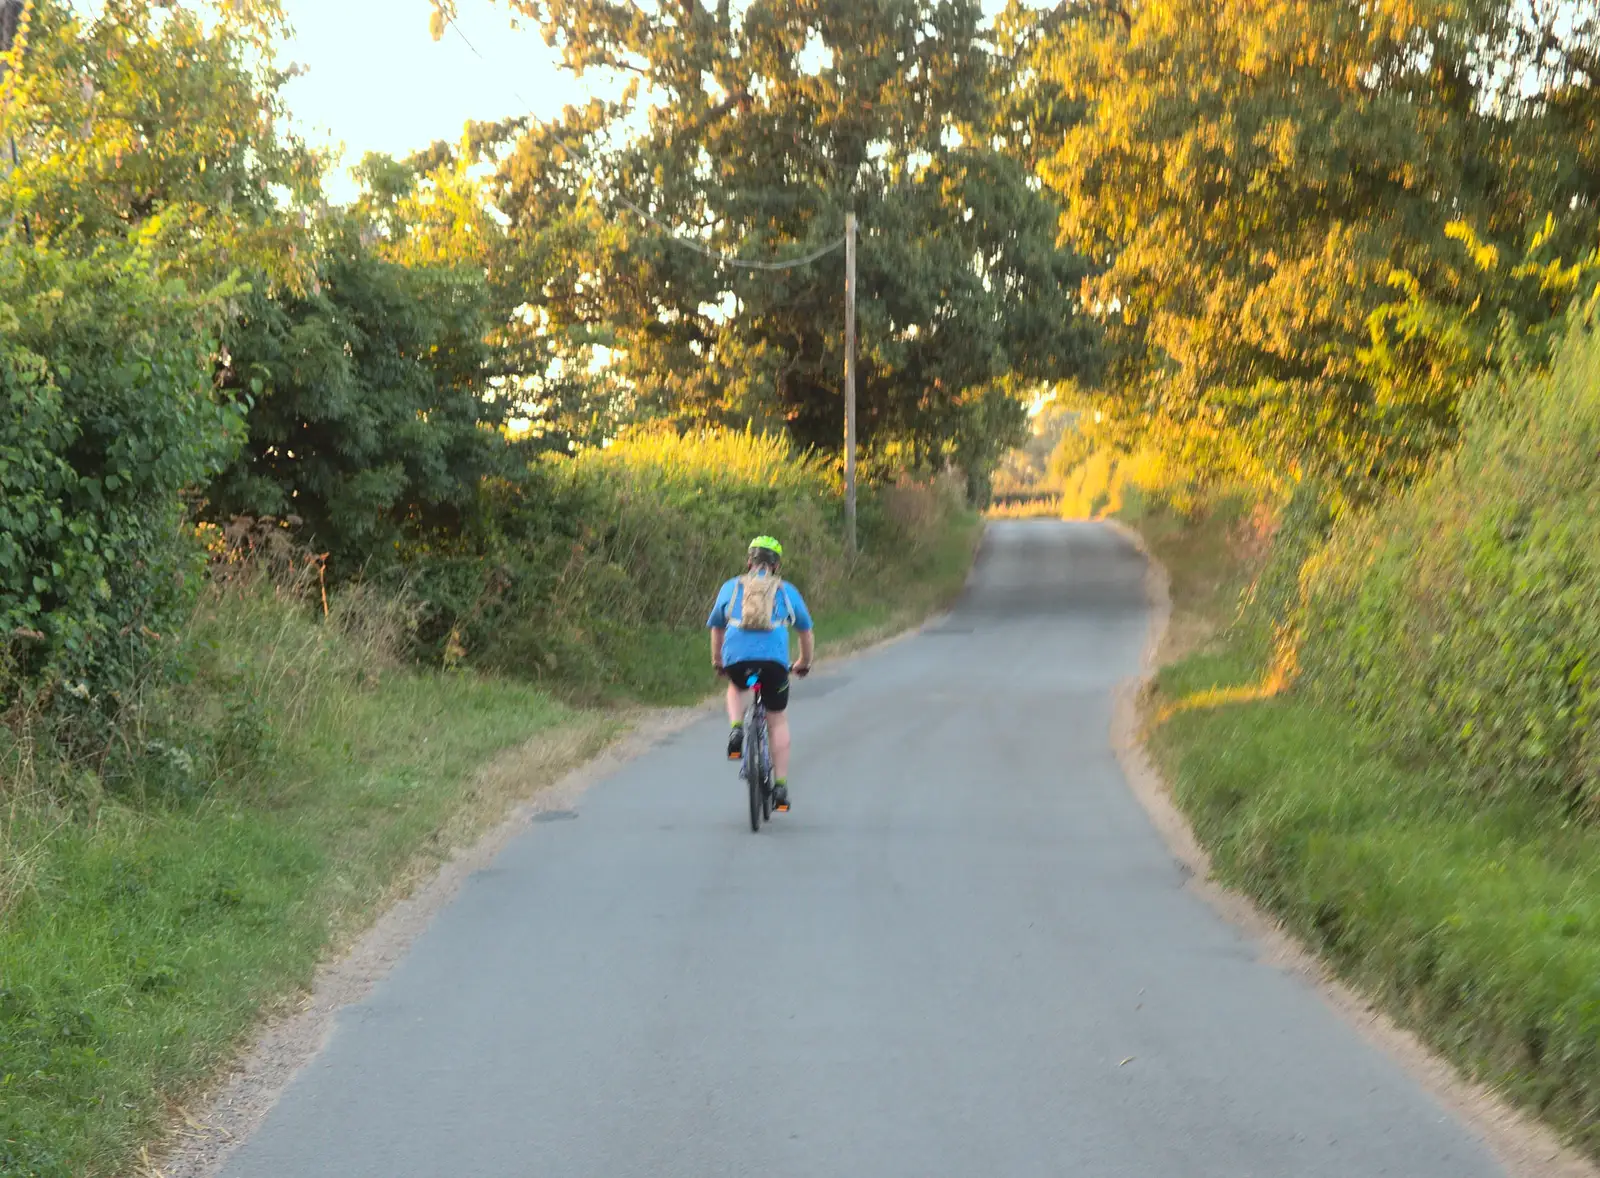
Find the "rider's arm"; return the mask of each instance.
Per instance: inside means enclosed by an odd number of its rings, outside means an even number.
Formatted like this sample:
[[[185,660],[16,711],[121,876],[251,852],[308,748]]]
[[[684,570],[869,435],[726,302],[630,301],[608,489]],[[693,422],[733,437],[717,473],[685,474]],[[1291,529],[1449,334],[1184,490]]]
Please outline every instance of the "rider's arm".
[[[791,585],[786,584],[783,589],[789,596],[790,605],[793,615],[793,627],[799,638],[800,656],[796,666],[809,671],[814,655],[813,620],[801,594]]]
[[[707,626],[711,635],[711,658],[713,666],[720,671],[722,667],[722,655],[728,622],[727,609],[731,594],[731,582],[724,585],[715,602],[707,621]]]

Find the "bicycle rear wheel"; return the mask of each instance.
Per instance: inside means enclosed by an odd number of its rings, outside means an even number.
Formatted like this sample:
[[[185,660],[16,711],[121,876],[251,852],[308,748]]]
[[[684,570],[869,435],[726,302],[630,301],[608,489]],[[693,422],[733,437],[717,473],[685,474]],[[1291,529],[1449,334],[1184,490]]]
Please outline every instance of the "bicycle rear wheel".
[[[752,832],[758,832],[763,818],[763,747],[765,740],[764,718],[753,706],[747,713],[746,718],[742,772],[747,784],[750,823]]]
[[[770,822],[774,804],[774,781],[770,734],[766,712],[763,708],[760,727],[761,731],[761,780],[764,818]]]

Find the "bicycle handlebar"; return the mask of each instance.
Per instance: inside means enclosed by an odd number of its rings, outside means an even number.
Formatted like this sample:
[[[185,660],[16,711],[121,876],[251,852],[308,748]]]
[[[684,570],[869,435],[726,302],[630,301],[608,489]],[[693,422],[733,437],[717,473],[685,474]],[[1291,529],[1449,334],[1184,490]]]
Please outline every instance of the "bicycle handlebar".
[[[792,673],[801,678],[807,677],[813,668],[810,664],[794,664],[789,669]],[[726,673],[727,668],[726,664],[713,663],[713,671],[719,675]],[[752,675],[746,682],[745,687],[754,687],[758,681],[758,675]]]

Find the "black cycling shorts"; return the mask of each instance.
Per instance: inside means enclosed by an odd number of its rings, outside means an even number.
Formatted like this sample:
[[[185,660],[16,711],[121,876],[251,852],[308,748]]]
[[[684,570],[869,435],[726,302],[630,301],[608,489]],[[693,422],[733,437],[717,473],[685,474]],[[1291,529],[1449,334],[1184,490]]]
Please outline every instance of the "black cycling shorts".
[[[783,663],[769,660],[747,660],[725,666],[723,673],[743,691],[753,673],[758,676],[764,704],[768,712],[779,713],[786,710],[789,698],[789,670]]]

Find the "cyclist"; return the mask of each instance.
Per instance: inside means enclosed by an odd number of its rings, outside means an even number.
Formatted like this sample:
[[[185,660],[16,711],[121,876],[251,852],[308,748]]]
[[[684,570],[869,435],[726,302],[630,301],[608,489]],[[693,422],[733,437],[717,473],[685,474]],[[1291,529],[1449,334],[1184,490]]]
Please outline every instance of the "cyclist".
[[[746,573],[728,580],[720,589],[707,623],[711,633],[711,659],[714,670],[728,677],[727,709],[731,727],[726,754],[731,761],[741,758],[743,746],[743,717],[749,694],[746,686],[752,674],[757,675],[768,717],[774,776],[774,803],[779,810],[788,810],[787,776],[791,742],[787,715],[790,663],[789,628],[798,632],[800,655],[792,670],[802,678],[810,672],[814,651],[813,620],[799,591],[779,577],[783,547],[775,538],[763,535],[749,542]]]

